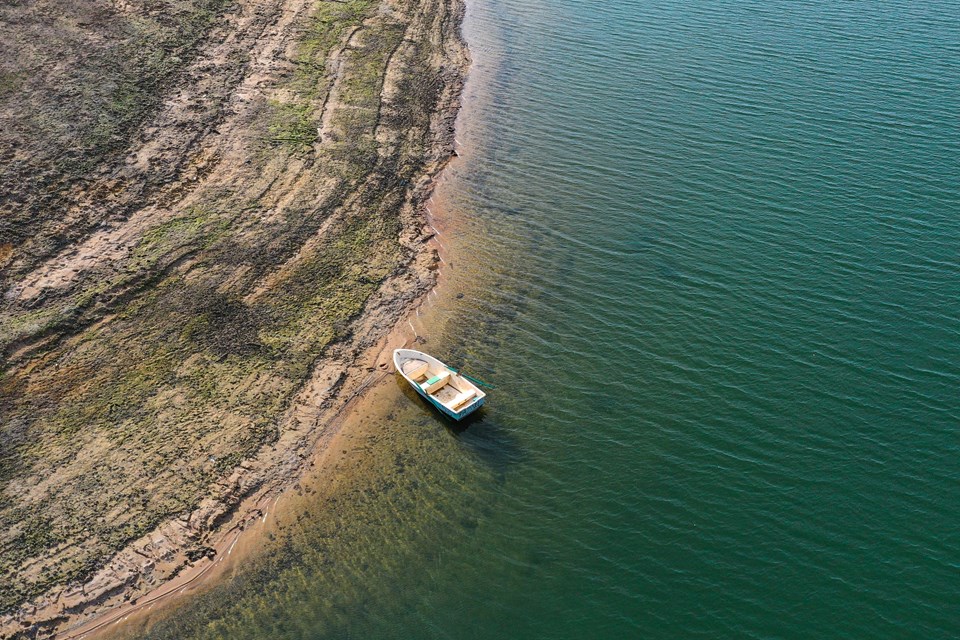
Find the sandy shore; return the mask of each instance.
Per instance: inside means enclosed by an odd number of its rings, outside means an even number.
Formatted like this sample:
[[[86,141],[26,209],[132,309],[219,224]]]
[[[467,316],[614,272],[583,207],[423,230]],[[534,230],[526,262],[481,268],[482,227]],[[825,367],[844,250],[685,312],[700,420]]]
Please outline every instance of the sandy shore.
[[[213,19],[170,78],[156,84],[160,98],[123,139],[109,138],[118,151],[92,154],[90,173],[81,179],[62,168],[54,196],[26,193],[17,205],[41,212],[27,241],[5,245],[0,260],[5,293],[0,311],[0,341],[5,357],[0,389],[2,423],[0,569],[11,589],[4,589],[0,637],[77,637],[170,598],[218,573],[248,525],[267,517],[281,495],[335,436],[351,403],[388,370],[389,351],[408,336],[392,331],[434,286],[440,261],[423,208],[437,176],[453,154],[453,129],[468,56],[458,33],[463,5],[455,0],[240,2]],[[9,145],[16,158],[25,155],[16,140]]]
[[[265,535],[287,520],[302,498],[301,483],[314,484],[327,480],[329,475],[337,473],[349,445],[344,436],[352,436],[355,429],[363,429],[362,414],[379,411],[379,407],[368,402],[368,393],[393,383],[392,353],[394,349],[415,344],[417,330],[410,328],[418,308],[427,302],[429,291],[378,344],[364,352],[355,364],[364,374],[351,379],[349,384],[330,406],[329,415],[324,418],[322,431],[312,446],[297,451],[302,463],[280,482],[257,491],[236,505],[222,525],[208,533],[205,542],[213,552],[197,560],[186,563],[178,574],[149,592],[133,595],[127,590],[102,603],[91,615],[71,616],[63,620],[52,636],[61,640],[90,639],[112,635],[118,628],[135,629],[153,616],[164,616],[166,610],[177,605],[182,599],[213,585],[220,579],[239,569],[247,558],[257,553],[265,542]]]

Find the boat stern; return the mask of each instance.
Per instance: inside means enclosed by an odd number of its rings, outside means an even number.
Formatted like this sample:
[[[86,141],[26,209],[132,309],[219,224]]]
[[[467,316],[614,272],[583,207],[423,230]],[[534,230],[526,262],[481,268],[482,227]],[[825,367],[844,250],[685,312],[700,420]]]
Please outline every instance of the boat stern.
[[[485,396],[483,397],[479,397],[471,403],[459,411],[455,412],[450,411],[448,414],[456,420],[459,421],[465,418],[483,406],[485,402]]]

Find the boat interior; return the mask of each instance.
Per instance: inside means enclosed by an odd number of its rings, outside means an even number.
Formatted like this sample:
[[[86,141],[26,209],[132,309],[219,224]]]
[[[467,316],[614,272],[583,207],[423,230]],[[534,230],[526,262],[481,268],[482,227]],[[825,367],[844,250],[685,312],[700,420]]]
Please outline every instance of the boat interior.
[[[435,365],[419,359],[409,359],[402,364],[403,373],[417,384],[429,395],[452,411],[457,411],[478,395],[476,388],[462,377],[441,366]]]

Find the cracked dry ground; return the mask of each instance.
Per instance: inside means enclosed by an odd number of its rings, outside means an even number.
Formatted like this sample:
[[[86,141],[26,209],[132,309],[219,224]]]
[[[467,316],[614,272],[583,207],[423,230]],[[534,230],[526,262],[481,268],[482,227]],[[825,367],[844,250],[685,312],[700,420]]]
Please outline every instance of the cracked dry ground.
[[[452,127],[465,61],[457,30],[460,6],[452,0],[158,0],[31,1],[0,7],[0,346],[0,612],[25,627],[31,619],[70,614],[121,588],[145,588],[173,574],[242,496],[296,467],[300,449],[324,432],[315,407],[331,406],[357,354],[377,341],[433,282],[435,261],[417,211],[431,179],[452,153]],[[95,584],[83,583],[130,547],[146,560]]]

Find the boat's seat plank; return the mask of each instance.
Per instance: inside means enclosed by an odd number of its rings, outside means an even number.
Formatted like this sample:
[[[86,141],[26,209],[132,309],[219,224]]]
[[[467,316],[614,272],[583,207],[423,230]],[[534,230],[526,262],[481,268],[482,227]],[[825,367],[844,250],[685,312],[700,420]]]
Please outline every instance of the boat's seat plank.
[[[403,364],[403,372],[412,379],[416,380],[427,375],[429,368],[429,364],[423,360],[411,359]]]
[[[445,386],[449,382],[450,376],[450,371],[444,371],[431,378],[424,383],[423,382],[422,388],[429,394],[431,394]]]
[[[458,409],[458,408],[474,398],[477,394],[476,389],[468,389],[468,390],[460,392],[454,399],[447,404],[448,407],[454,410]]]

